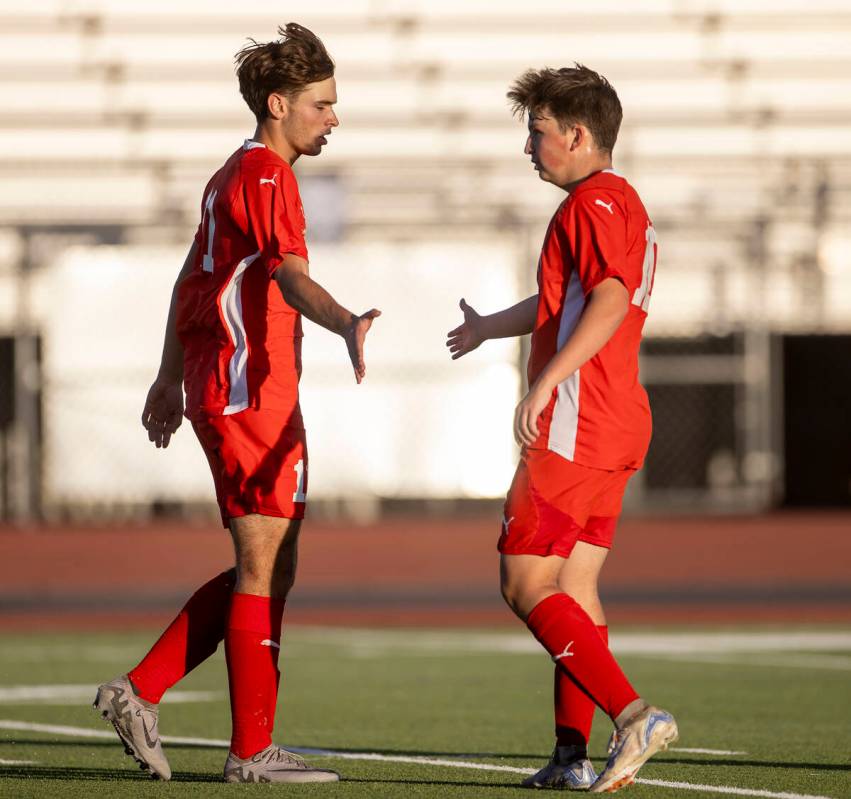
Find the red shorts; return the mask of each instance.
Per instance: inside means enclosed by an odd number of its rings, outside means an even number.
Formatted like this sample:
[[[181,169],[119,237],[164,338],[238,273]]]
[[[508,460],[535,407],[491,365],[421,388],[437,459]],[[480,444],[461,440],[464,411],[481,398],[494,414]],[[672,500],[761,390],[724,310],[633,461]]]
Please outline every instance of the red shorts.
[[[288,418],[277,411],[254,410],[249,408],[232,415],[207,417],[193,420],[193,426],[209,462],[224,526],[228,527],[230,518],[252,514],[297,519],[304,518],[308,477],[308,461],[305,432],[302,428],[285,426]]]
[[[509,555],[524,554],[569,557],[577,541],[583,541],[600,547],[611,548],[627,482],[636,470],[607,471],[578,465],[549,450],[524,448],[505,503],[501,534],[498,544],[499,553]]]

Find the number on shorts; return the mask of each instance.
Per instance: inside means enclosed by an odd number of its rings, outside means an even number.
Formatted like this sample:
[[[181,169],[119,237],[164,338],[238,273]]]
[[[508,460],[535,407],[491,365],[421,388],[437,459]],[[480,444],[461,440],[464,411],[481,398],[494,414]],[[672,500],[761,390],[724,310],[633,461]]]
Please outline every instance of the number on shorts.
[[[652,225],[648,225],[646,231],[646,247],[643,264],[643,272],[642,281],[640,287],[636,290],[632,299],[632,304],[640,307],[643,311],[648,312],[650,297],[653,285],[656,263],[657,245],[655,230]]]
[[[215,219],[213,206],[217,195],[217,190],[213,190],[206,200],[203,223],[207,224],[208,238],[207,252],[203,256],[203,271],[210,272],[214,271],[213,249],[215,230]]]
[[[300,459],[293,467],[297,477],[297,485],[296,490],[293,496],[293,502],[306,502],[306,494],[304,490],[305,484],[305,469],[303,459]]]

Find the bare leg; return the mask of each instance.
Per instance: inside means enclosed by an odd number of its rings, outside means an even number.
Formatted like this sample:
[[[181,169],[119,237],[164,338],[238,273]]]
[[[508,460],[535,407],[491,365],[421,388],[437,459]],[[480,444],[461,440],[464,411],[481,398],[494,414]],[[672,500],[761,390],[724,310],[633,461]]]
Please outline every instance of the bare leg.
[[[252,514],[230,519],[230,528],[235,549],[237,581],[235,590],[240,593],[285,600],[294,582],[297,563],[297,545],[302,521]]]

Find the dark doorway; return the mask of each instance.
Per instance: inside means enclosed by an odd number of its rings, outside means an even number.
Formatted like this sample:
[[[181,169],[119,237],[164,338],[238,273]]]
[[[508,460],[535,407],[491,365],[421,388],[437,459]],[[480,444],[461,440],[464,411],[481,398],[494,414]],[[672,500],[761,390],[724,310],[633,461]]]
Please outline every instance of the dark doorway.
[[[785,486],[785,504],[792,506],[851,506],[851,335],[792,335],[784,337],[783,348],[784,378]]]

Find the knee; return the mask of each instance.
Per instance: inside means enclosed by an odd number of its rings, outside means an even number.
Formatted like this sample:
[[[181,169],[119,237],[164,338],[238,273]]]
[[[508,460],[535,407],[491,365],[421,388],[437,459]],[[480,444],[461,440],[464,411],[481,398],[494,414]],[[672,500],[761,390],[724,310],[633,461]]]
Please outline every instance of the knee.
[[[561,583],[559,587],[561,591],[569,596],[578,604],[586,609],[590,606],[599,605],[599,597],[596,584],[569,583],[565,584]]]
[[[501,581],[501,591],[503,599],[509,607],[521,620],[525,620],[538,603],[544,598],[554,593],[559,593],[561,589],[553,582],[532,582],[512,579],[508,576],[504,575]]]
[[[250,557],[244,557],[239,560],[235,569],[236,579],[241,583],[247,581],[268,580],[271,576],[272,571],[271,564],[261,559]]]
[[[500,585],[501,594],[504,601],[513,612],[518,615],[518,608],[520,604],[520,590],[517,585],[503,578]]]

